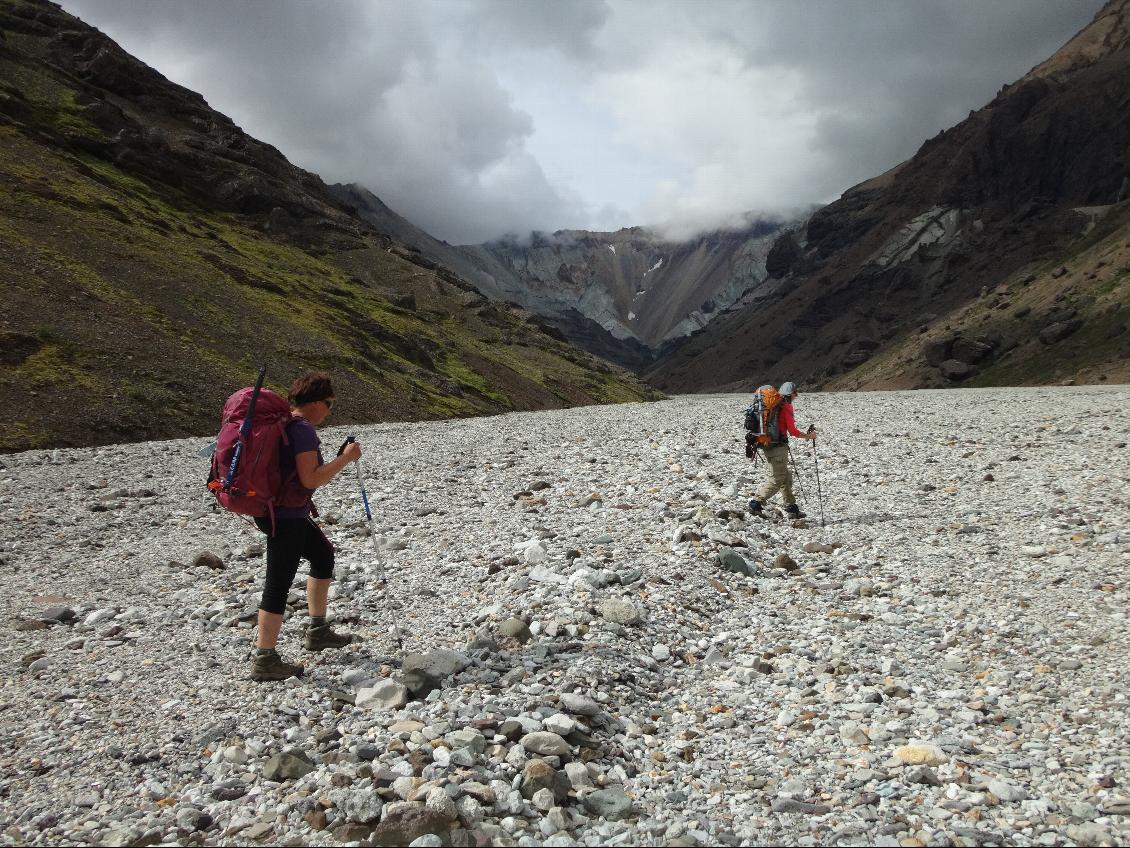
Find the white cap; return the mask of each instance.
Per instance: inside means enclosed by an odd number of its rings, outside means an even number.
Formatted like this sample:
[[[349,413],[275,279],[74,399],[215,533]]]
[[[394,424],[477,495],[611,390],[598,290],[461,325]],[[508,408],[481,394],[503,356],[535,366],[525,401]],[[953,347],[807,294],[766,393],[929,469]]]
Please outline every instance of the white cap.
[[[790,381],[784,383],[780,386],[779,393],[783,396],[791,396],[796,390],[794,383]]]

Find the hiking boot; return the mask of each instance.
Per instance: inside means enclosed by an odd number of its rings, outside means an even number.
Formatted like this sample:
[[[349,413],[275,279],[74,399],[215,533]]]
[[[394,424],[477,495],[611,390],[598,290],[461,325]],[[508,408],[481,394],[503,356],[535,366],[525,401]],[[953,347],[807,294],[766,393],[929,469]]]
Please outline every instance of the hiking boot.
[[[302,665],[287,663],[274,651],[263,655],[256,654],[251,675],[251,679],[255,681],[279,681],[294,677],[301,677],[304,670]]]
[[[801,511],[797,504],[793,503],[786,506],[785,510],[790,519],[798,519],[806,517],[806,514]]]
[[[319,626],[311,626],[307,628],[305,640],[305,648],[310,651],[319,651],[327,649],[336,649],[341,648],[351,643],[354,638],[349,634],[340,634],[333,631],[329,624]]]
[[[749,511],[753,514],[759,514],[763,511],[763,506],[761,502],[755,499],[749,500]]]

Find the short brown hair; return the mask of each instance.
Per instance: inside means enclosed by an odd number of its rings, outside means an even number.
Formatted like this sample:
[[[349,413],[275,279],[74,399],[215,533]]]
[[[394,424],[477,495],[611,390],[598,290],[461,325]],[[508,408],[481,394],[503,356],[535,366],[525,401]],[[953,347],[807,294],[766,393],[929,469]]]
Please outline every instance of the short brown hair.
[[[292,384],[288,396],[288,400],[291,405],[296,407],[334,397],[335,393],[330,376],[324,372],[313,372],[300,375]]]

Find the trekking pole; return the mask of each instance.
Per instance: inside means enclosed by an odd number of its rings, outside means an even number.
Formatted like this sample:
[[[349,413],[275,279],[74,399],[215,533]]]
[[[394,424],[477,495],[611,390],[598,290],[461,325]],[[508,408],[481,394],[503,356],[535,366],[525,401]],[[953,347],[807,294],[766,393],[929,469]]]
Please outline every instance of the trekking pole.
[[[238,438],[233,453],[226,478],[223,483],[223,491],[229,491],[238,469],[244,445],[251,427],[257,402],[265,377],[267,367],[265,363],[261,366],[249,403],[248,410],[240,427]]]
[[[802,481],[796,466],[795,459],[790,446],[788,446],[789,459],[792,465],[795,479],[803,500],[806,507],[808,506],[806,493],[803,487]]]
[[[383,564],[374,531],[372,515],[367,491],[365,486],[361,464],[360,460],[356,460],[356,472],[365,512],[371,541],[379,572],[383,571]],[[339,457],[347,445],[356,442],[356,436],[350,434],[339,449],[338,453]]]
[[[825,525],[820,478],[819,472],[818,455],[816,444],[816,439],[812,439],[812,444],[814,460],[815,472],[818,494],[818,499],[820,514],[821,528],[824,529]]]

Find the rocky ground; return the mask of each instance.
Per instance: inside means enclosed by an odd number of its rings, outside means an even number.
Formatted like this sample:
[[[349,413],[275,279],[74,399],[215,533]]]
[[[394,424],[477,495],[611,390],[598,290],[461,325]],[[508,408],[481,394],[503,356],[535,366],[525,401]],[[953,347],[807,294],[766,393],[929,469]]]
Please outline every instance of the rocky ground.
[[[301,649],[303,582],[296,582],[280,652],[307,665],[304,679],[261,685],[247,679],[262,566],[262,535],[208,504],[200,439],[0,456],[4,643],[0,653],[0,838],[7,844],[571,844],[1106,845],[1130,842],[1130,764],[1127,451],[1130,388],[1067,388],[801,396],[797,420],[817,422],[826,527],[821,529],[810,445],[794,446],[811,517],[794,525],[779,514],[753,519],[743,509],[761,469],[749,467],[739,438],[744,398],[735,395],[361,429],[384,571],[372,552],[353,474],[344,474],[317,499],[340,554],[331,612],[362,641],[340,652],[309,655]],[[323,433],[331,454],[345,432]]]

